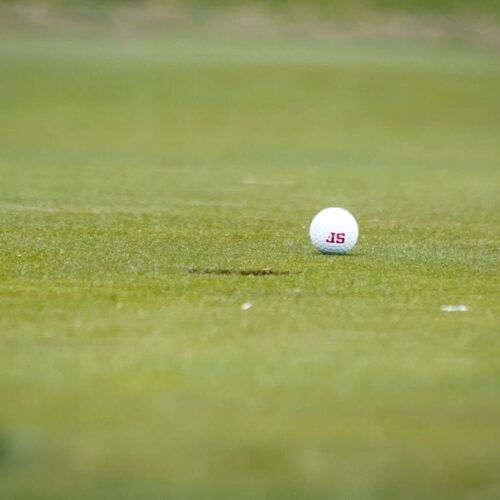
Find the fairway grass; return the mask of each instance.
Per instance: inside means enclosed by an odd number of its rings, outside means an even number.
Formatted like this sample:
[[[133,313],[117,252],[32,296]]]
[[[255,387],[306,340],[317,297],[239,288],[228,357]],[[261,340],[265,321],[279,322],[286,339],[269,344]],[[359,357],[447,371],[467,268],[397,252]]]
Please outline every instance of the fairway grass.
[[[237,39],[230,42],[198,34],[183,39],[57,38],[39,34],[22,37],[11,33],[0,39],[0,497],[7,499],[403,499],[491,499],[500,497],[499,201],[500,67],[498,54],[457,47],[419,47],[348,43]],[[360,240],[350,256],[318,255],[308,240],[308,224],[316,212],[327,206],[343,206],[354,213],[360,224]],[[442,312],[443,305],[466,305],[467,312]]]

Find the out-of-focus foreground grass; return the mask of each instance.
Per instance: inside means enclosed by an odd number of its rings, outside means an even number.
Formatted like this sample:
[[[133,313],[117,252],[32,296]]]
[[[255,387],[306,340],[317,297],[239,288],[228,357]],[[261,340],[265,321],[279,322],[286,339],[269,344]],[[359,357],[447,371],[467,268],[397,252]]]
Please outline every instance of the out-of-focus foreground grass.
[[[98,19],[94,32],[69,21],[34,18],[17,25],[4,22],[0,45],[0,497],[21,499],[298,498],[495,498],[499,497],[500,381],[498,318],[498,206],[500,114],[500,61],[497,50],[451,38],[432,40],[363,39],[295,30],[265,30],[265,23],[237,35],[223,16],[218,24],[190,19],[186,27],[144,34],[115,25],[108,31]],[[346,206],[359,218],[362,238],[351,256],[332,258],[317,254],[308,242],[307,225],[316,211],[328,205]],[[446,313],[439,309],[444,305],[467,305],[468,312]],[[271,267],[273,274],[251,274]]]

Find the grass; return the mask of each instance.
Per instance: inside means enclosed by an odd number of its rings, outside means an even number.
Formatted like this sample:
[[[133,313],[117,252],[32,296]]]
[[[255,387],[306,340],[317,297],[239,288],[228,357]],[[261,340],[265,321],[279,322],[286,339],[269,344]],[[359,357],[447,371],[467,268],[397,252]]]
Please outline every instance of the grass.
[[[500,0],[482,0],[478,2],[471,0],[181,0],[153,0],[153,2],[146,0],[42,0],[37,3],[48,6],[65,7],[80,7],[88,5],[94,8],[102,6],[128,6],[133,5],[142,6],[150,4],[169,7],[183,5],[198,8],[211,8],[215,6],[228,7],[240,6],[254,8],[255,6],[262,7],[276,11],[293,8],[309,9],[326,13],[331,12],[338,14],[358,14],[365,11],[388,13],[400,12],[415,13],[442,13],[446,15],[458,13],[493,15],[497,16],[500,11]],[[0,4],[11,5],[19,4],[19,0],[0,0]]]
[[[198,34],[174,38],[60,37],[41,34],[22,35],[3,34],[0,46],[0,497],[21,499],[356,498],[497,498],[499,494],[500,380],[498,321],[498,219],[500,71],[499,55],[467,48],[232,38]],[[329,205],[348,207],[360,220],[361,238],[351,256],[330,257],[317,254],[308,241],[307,226],[317,210]],[[467,304],[469,312],[445,313],[439,309],[444,304]]]

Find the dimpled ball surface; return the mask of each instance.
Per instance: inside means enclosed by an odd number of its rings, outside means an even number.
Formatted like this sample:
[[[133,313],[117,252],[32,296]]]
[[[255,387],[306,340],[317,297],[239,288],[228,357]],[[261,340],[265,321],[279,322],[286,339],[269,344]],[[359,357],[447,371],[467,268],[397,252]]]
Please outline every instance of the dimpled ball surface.
[[[312,243],[320,252],[330,254],[344,254],[350,251],[355,245],[357,241],[359,231],[357,222],[353,215],[345,209],[336,207],[330,207],[320,211],[313,219],[310,226],[310,238]]]

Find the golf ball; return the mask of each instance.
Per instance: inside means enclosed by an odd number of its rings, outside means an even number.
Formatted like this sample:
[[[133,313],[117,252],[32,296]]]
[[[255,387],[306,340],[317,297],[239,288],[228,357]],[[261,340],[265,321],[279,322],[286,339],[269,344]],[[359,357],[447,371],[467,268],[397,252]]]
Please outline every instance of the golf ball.
[[[323,253],[332,254],[344,254],[350,251],[355,245],[357,241],[359,231],[357,222],[353,215],[345,209],[336,207],[322,209],[313,219],[310,226],[310,238],[312,243],[316,249]]]

